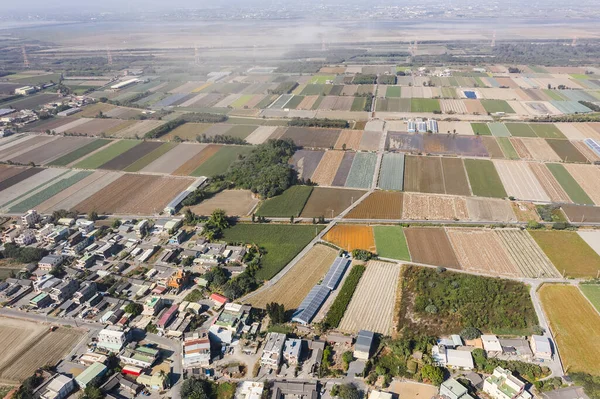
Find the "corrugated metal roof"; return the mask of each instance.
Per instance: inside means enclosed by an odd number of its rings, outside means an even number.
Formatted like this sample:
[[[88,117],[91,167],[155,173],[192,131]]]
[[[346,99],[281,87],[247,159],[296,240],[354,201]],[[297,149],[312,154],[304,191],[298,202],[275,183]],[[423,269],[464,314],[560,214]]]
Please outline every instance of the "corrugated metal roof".
[[[307,295],[293,315],[292,320],[304,324],[309,324],[327,298],[330,292],[329,288],[323,285],[315,285]]]
[[[346,269],[350,263],[350,259],[343,257],[337,257],[334,261],[332,265],[324,278],[321,284],[327,287],[331,290],[334,290],[341,279]]]

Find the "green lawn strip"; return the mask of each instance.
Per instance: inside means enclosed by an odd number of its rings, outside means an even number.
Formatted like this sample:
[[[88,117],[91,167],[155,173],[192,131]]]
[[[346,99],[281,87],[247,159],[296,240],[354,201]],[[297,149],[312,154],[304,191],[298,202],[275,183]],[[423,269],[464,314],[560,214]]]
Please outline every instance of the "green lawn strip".
[[[385,97],[401,97],[401,87],[399,86],[388,86],[386,90],[386,94]]]
[[[441,111],[439,100],[435,99],[419,98],[412,98],[411,103],[411,112],[428,112]]]
[[[600,284],[580,284],[579,286],[581,290],[588,300],[591,302],[598,312],[600,312]]]
[[[111,140],[105,139],[99,139],[91,142],[71,152],[60,157],[53,161],[48,164],[50,166],[65,166],[102,147],[112,142]]]
[[[570,174],[562,164],[547,163],[546,165],[550,171],[574,203],[593,205],[595,204],[587,194]]]
[[[139,159],[123,170],[126,172],[137,172],[144,168],[178,145],[178,143],[174,142],[167,142],[162,145],[143,157]]]
[[[67,178],[58,181],[24,200],[13,206],[9,210],[10,213],[22,213],[34,208],[45,201],[49,199],[95,172],[87,171],[81,171]]]
[[[309,186],[292,186],[280,195],[269,199],[264,202],[255,214],[260,216],[271,217],[298,217],[301,213],[306,203],[312,192],[313,187]]]
[[[266,280],[270,279],[274,276],[290,262],[324,227],[323,225],[302,225],[280,224],[238,224],[223,231],[223,240],[230,243],[244,243],[255,244],[265,249],[266,253],[261,260],[261,267],[256,273],[257,280]]]
[[[566,139],[566,137],[554,124],[550,124],[546,123],[547,124],[531,124],[530,126],[537,136],[541,138],[555,138]]]
[[[409,251],[402,227],[400,226],[374,226],[374,233],[377,251],[379,256],[392,259],[409,261],[411,260]]]
[[[514,114],[515,112],[506,101],[502,100],[481,99],[481,103],[488,113],[493,113],[502,112],[507,113]]]
[[[492,162],[488,160],[465,159],[464,162],[472,189],[474,195],[479,196],[486,197],[505,198],[507,195],[500,178]]]
[[[328,327],[333,328],[337,328],[342,319],[345,312],[350,302],[358,284],[363,274],[366,269],[364,265],[355,265],[351,269],[334,301],[326,315],[323,324]]]
[[[537,137],[536,133],[531,128],[529,124],[525,123],[506,123],[505,125],[509,131],[512,136],[519,137]]]
[[[488,123],[471,123],[472,128],[475,134],[482,135],[491,136],[492,134],[487,124]]]
[[[536,242],[548,257],[560,274],[566,277],[595,277],[600,269],[600,257],[576,232],[570,231],[553,231],[531,230],[530,233]]]
[[[505,137],[498,137],[497,140],[504,154],[507,159],[516,160],[520,159],[520,158],[517,153],[509,139]]]
[[[113,144],[105,149],[98,152],[79,162],[72,167],[82,169],[95,169],[108,162],[128,150],[142,143],[142,141],[136,140],[122,140]]]
[[[252,146],[223,146],[210,158],[190,174],[196,177],[203,176],[210,177],[225,173],[231,164],[238,159],[238,156],[247,154],[252,150]]]

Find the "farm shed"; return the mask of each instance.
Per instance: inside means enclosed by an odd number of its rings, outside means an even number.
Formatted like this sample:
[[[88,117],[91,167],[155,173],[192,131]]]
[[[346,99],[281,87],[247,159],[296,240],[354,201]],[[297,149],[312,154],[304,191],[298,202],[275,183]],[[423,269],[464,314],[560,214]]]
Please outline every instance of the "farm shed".
[[[481,337],[484,349],[487,352],[495,352],[502,353],[502,346],[497,336],[493,335],[481,335]]]
[[[450,368],[470,370],[474,368],[473,358],[470,352],[458,350],[448,349],[446,352],[446,366]]]
[[[552,350],[550,342],[548,338],[543,336],[536,335],[532,335],[530,341],[532,351],[536,359],[552,360]]]
[[[321,284],[325,286],[331,290],[334,290],[341,279],[346,269],[350,263],[350,259],[343,257],[337,257],[334,261],[332,265],[327,273],[324,278]]]
[[[294,313],[291,320],[305,325],[310,323],[310,322],[316,315],[318,311],[329,295],[330,289],[323,285],[315,285],[308,294]]]
[[[107,372],[107,368],[104,364],[96,362],[91,365],[75,378],[75,380],[80,388],[85,389],[88,384],[97,378],[103,376]]]
[[[354,357],[358,359],[364,360],[368,360],[370,356],[372,347],[374,340],[374,333],[370,331],[360,330],[357,337],[355,345],[354,353]]]
[[[208,179],[205,177],[200,177],[193,183],[187,188],[179,194],[172,200],[168,203],[164,209],[164,212],[170,215],[176,214],[177,209],[184,200],[193,192],[197,189],[204,185]]]

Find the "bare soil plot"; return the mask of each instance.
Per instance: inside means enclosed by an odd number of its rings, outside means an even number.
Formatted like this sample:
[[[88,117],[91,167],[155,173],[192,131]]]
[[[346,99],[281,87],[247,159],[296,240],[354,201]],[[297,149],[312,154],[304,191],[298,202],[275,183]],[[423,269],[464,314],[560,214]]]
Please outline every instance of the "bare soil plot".
[[[475,136],[456,135],[446,134],[425,134],[423,137],[423,151],[427,153],[438,154],[458,155],[484,157],[488,156],[488,152],[481,137]]]
[[[250,190],[225,190],[204,201],[189,208],[197,215],[210,215],[215,209],[222,209],[226,211],[227,215],[234,216],[246,216],[255,208],[259,201]]]
[[[546,139],[547,142],[561,159],[565,162],[582,163],[587,163],[588,160],[570,141],[561,139]]]
[[[435,195],[411,193],[406,192],[404,196],[402,219],[421,220],[468,220],[468,212],[465,198],[455,196]]]
[[[100,166],[99,169],[114,170],[122,170],[136,161],[141,158],[155,150],[163,144],[160,142],[149,141],[145,141],[126,151]]]
[[[432,265],[441,266],[457,269],[461,269],[444,228],[410,227],[404,230],[410,252],[413,262]]]
[[[344,186],[352,166],[356,152],[345,152],[343,159],[337,171],[334,179],[332,183],[333,186]]]
[[[406,156],[405,161],[404,190],[407,191],[444,194],[445,190],[442,169],[441,158],[436,157],[410,156]]]
[[[73,207],[79,212],[84,213],[95,211],[101,214],[128,214],[151,215],[158,214],[177,195],[192,183],[193,179],[154,176],[135,174],[126,174],[100,191]]]
[[[474,99],[465,99],[463,100],[462,100],[466,107],[469,114],[478,115],[487,115],[487,112],[483,105],[481,104],[480,100]]]
[[[578,222],[580,223],[585,222],[600,223],[600,207],[593,206],[565,204],[561,206],[563,211],[571,222]]]
[[[206,147],[202,148],[202,150],[180,166],[176,170],[172,172],[173,175],[184,176],[190,175],[191,173],[204,163],[218,152],[221,147],[220,145],[207,145]]]
[[[201,144],[180,143],[165,154],[149,164],[140,171],[142,172],[171,174],[182,165],[204,149],[207,145]]]
[[[340,134],[340,130],[334,129],[321,129],[297,127],[289,127],[282,137],[292,139],[297,146],[312,148],[329,148],[334,146]]]
[[[451,121],[438,121],[438,128],[440,133],[455,133],[461,135],[465,135],[472,136],[475,134],[473,130],[472,126],[469,122]]]
[[[564,164],[564,166],[567,170],[592,200],[596,204],[600,204],[600,170],[597,166],[591,165],[568,164]]]
[[[304,207],[300,216],[304,218],[308,218],[324,216],[328,218],[337,216],[365,194],[367,191],[348,189],[315,187]]]
[[[444,183],[446,194],[457,195],[470,196],[471,192],[462,158],[442,158],[441,160],[444,179]]]
[[[336,224],[332,229],[327,232],[323,238],[324,241],[327,241],[349,252],[355,249],[361,249],[373,252],[376,252],[376,249],[373,230],[371,226],[360,225]]]
[[[123,120],[113,119],[91,119],[85,123],[67,130],[68,133],[75,133],[87,135],[99,135],[102,133],[123,123]]]
[[[582,141],[571,141],[571,142],[575,148],[577,148],[579,152],[580,152],[592,163],[600,161],[600,155],[597,154],[591,149]]]
[[[274,133],[277,128],[276,126],[260,126],[244,139],[249,143],[256,145],[261,144],[269,139],[272,134]]]
[[[564,135],[566,137],[571,140],[585,140],[586,136],[579,130],[575,124],[571,123],[555,123],[555,124],[558,128]]]
[[[534,138],[521,138],[521,140],[534,160],[545,161],[560,161],[561,159],[552,148],[544,139]]]
[[[548,257],[544,253],[528,233],[519,229],[497,229],[495,232],[507,252],[523,276],[533,278],[544,277],[548,278],[560,276]]]
[[[336,142],[334,146],[335,149],[344,149],[344,144],[346,149],[359,150],[363,134],[363,130],[357,130],[343,129],[341,133]]]
[[[485,147],[488,152],[489,156],[492,158],[504,158],[504,154],[497,141],[495,137],[490,137],[486,136],[481,138]]]
[[[158,127],[166,123],[166,122],[158,120],[144,120],[142,121],[138,121],[134,124],[118,131],[112,134],[113,136],[125,138],[143,138],[145,134]]]
[[[26,138],[22,140],[20,139],[13,142],[6,146],[5,145],[1,151],[0,149],[0,159],[5,160],[10,160],[30,151],[38,148],[43,145],[57,139],[59,137],[39,135],[34,136],[26,136]]]
[[[466,201],[469,217],[470,220],[477,221],[506,222],[513,222],[517,220],[509,201],[499,199],[483,198],[467,197]]]
[[[520,273],[516,266],[512,261],[500,240],[493,230],[485,229],[466,229],[448,228],[447,233],[453,247],[462,269],[480,273],[509,277],[520,277]]]
[[[306,180],[311,179],[321,160],[324,155],[323,151],[299,150],[290,158],[289,162],[294,168],[297,171],[300,178]]]
[[[73,117],[66,117],[58,118],[59,117],[47,120],[38,122],[32,124],[28,127],[28,131],[30,131],[42,133],[48,131],[55,131],[55,129],[78,120],[77,118]]]
[[[518,161],[508,161],[494,160],[494,165],[509,197],[515,197],[516,199],[527,200],[550,201],[549,197],[531,169],[529,168],[527,163]]]
[[[331,185],[344,156],[344,151],[336,151],[332,150],[330,151],[326,151],[320,161],[311,178],[312,181],[322,186],[329,186]]]
[[[354,334],[361,330],[369,330],[387,336],[391,335],[393,328],[394,311],[400,271],[400,266],[393,263],[371,261],[366,264],[366,269],[358,284],[338,329],[342,331]],[[372,309],[377,309],[376,313]]]
[[[534,203],[528,202],[515,201],[511,201],[511,205],[514,213],[516,216],[518,221],[522,222],[526,222],[533,221],[541,222],[541,219],[538,214],[536,209],[536,205]]]
[[[20,183],[33,176],[45,170],[41,168],[14,168],[18,172],[14,174],[12,171],[8,172],[0,182],[0,197],[3,191],[15,185]]]
[[[594,230],[580,230],[576,233],[600,256],[600,231]]]
[[[516,152],[520,159],[533,159],[532,155],[531,154],[523,142],[520,138],[516,138],[512,137],[509,140]]]
[[[550,198],[551,202],[571,202],[571,200],[560,184],[552,174],[545,164],[541,163],[535,163],[531,162],[533,163],[529,163],[529,167],[535,175],[543,188]]]
[[[11,159],[12,162],[26,164],[32,162],[37,165],[41,164],[45,164],[54,160],[91,142],[93,139],[82,137],[62,137],[55,140],[44,143],[44,145],[39,148],[35,148]]]
[[[442,112],[447,114],[449,113],[464,114],[468,113],[467,107],[462,100],[457,99],[455,100],[440,100],[440,104]]]
[[[600,367],[598,367],[598,359],[600,355],[600,345],[589,345],[589,342],[597,342],[600,338],[600,315],[583,295],[576,286],[551,284],[545,284],[538,291],[544,312],[547,316],[553,334],[556,338],[561,360],[566,370],[573,372],[580,372],[589,373],[597,376],[600,375]]]
[[[347,214],[344,218],[355,219],[400,219],[402,215],[403,199],[403,193],[397,192],[375,191],[365,199]]]
[[[363,134],[360,142],[359,149],[363,151],[375,151],[379,149],[382,133],[381,131],[371,131],[365,130]]]
[[[263,290],[248,301],[254,307],[264,309],[268,303],[275,302],[283,304],[286,310],[296,309],[314,286],[322,279],[329,269],[337,256],[338,251],[333,248],[323,245],[317,244],[279,280],[267,290]]]
[[[25,171],[27,168],[23,167],[19,167],[1,164],[0,167],[0,183],[2,183],[7,180]],[[43,169],[39,169],[40,171]]]
[[[417,382],[407,381],[393,380],[388,389],[388,391],[395,393],[400,399],[419,398],[431,398],[436,396],[439,391],[438,387]]]

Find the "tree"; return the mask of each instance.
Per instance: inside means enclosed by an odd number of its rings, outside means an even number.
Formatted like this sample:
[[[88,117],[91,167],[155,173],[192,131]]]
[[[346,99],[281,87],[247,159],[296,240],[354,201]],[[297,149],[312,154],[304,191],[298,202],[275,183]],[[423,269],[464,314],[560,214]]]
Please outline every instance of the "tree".
[[[482,333],[481,332],[480,330],[474,327],[466,327],[460,332],[460,336],[468,340],[472,340],[480,337]]]
[[[193,225],[194,224],[196,219],[196,215],[192,212],[190,208],[186,208],[184,212],[184,220],[185,224],[189,225]]]
[[[354,384],[343,384],[338,386],[337,392],[337,396],[342,399],[361,399],[361,394],[358,389]]]
[[[347,351],[342,354],[342,358],[344,370],[348,371],[349,365],[353,360],[353,354],[351,351]]]
[[[182,266],[187,267],[192,266],[193,262],[193,258],[189,256],[186,256],[182,261]]]
[[[115,219],[112,224],[112,228],[115,229],[120,228],[118,227],[122,224],[121,223],[119,219]]]
[[[272,324],[280,324],[285,322],[285,308],[283,304],[279,304],[274,302],[266,304],[266,310],[271,320]]]
[[[180,391],[182,399],[209,399],[211,396],[211,388],[208,381],[193,377],[185,380],[182,385]]]
[[[152,323],[150,323],[146,326],[145,331],[152,334],[156,334],[158,331],[157,326]]]
[[[88,219],[92,221],[94,221],[98,220],[99,217],[97,212],[96,211],[92,211],[88,213]]]
[[[429,365],[424,365],[421,370],[421,377],[425,380],[429,381],[434,385],[439,386],[444,380],[444,373],[442,368],[440,367]]]
[[[124,309],[126,313],[130,313],[133,317],[135,317],[142,313],[144,307],[140,304],[135,302],[132,302],[127,305],[126,305]]]
[[[87,385],[81,397],[81,399],[100,399],[104,398],[104,394],[102,392],[99,388],[93,385]]]

